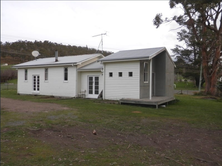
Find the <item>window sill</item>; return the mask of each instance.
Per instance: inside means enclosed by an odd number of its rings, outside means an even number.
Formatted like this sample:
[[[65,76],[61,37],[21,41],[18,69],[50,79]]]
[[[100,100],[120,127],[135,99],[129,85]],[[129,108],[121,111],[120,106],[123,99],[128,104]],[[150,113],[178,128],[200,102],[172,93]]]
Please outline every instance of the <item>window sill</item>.
[[[68,83],[68,81],[63,81],[63,83]]]

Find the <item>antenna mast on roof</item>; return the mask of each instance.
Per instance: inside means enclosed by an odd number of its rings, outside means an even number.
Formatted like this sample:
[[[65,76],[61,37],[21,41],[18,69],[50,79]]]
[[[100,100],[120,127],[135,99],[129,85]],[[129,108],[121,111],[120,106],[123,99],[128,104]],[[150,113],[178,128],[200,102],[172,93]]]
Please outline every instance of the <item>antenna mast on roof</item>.
[[[108,35],[106,33],[102,33],[97,35],[91,36],[94,37],[101,36],[101,40],[99,44],[98,49],[98,51],[101,44],[102,51],[103,53],[103,35]]]

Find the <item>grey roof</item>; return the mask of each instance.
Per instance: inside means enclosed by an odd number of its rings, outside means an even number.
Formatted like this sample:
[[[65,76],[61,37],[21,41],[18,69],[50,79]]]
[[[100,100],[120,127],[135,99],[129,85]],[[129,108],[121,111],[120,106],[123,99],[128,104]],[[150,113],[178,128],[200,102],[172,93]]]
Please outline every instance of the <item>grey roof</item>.
[[[100,56],[102,56],[102,54],[86,54],[84,55],[73,55],[61,57],[58,57],[58,62],[55,62],[55,57],[47,58],[42,58],[30,61],[13,66],[13,68],[31,67],[48,66],[54,66],[63,65],[72,64],[76,65],[77,64],[93,58]]]
[[[166,50],[166,48],[164,47],[159,47],[157,48],[152,48],[142,49],[130,50],[120,51],[116,53],[110,55],[104,58],[100,59],[101,62],[112,61],[125,60],[142,59],[150,59],[157,55],[158,54]]]
[[[103,65],[99,62],[96,62],[92,63],[83,67],[82,67],[77,70],[82,71],[100,71],[103,67]]]

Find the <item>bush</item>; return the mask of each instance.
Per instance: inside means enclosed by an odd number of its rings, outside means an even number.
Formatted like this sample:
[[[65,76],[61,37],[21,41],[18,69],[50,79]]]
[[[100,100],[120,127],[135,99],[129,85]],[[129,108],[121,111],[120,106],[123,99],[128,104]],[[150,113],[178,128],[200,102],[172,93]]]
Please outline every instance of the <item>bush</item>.
[[[7,82],[9,80],[16,79],[17,77],[17,71],[12,69],[6,69],[8,70],[1,71],[1,83]]]

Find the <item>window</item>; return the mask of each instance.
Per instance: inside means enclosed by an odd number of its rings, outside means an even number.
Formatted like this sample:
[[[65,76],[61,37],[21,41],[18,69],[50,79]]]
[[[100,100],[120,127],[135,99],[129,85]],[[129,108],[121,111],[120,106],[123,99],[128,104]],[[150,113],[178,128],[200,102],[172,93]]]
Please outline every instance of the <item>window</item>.
[[[68,81],[68,68],[66,68],[68,67],[64,68],[64,81]]]
[[[39,75],[34,75],[33,78],[33,91],[38,92],[40,89],[40,79]]]
[[[149,75],[148,70],[148,63],[146,62],[144,62],[144,83],[148,83],[148,73]]]
[[[133,77],[133,72],[130,72],[128,73],[129,77]]]
[[[111,72],[109,72],[109,77],[113,77],[113,73]]]
[[[48,79],[48,68],[45,68],[45,81],[49,80]]]
[[[25,80],[28,80],[28,69],[25,69]]]
[[[122,77],[122,72],[120,72],[118,73],[119,77]]]

